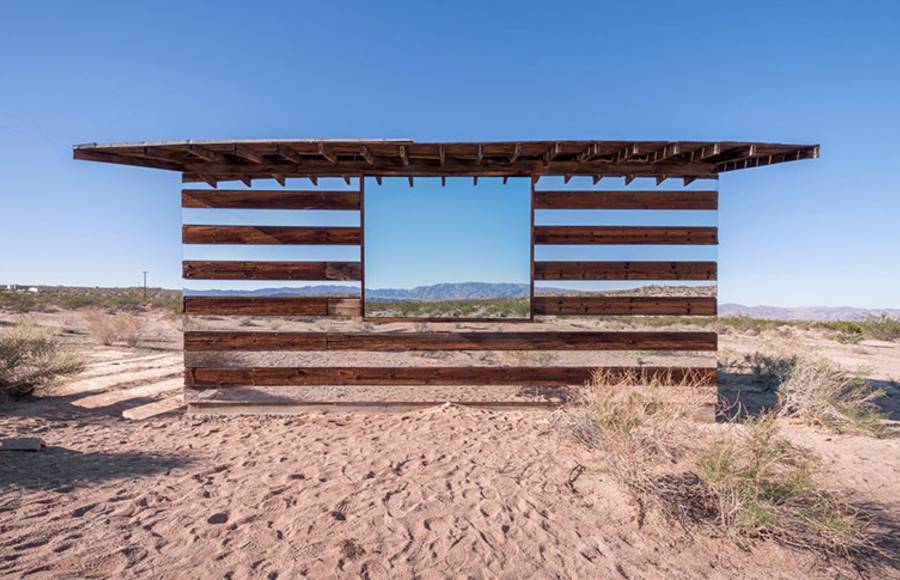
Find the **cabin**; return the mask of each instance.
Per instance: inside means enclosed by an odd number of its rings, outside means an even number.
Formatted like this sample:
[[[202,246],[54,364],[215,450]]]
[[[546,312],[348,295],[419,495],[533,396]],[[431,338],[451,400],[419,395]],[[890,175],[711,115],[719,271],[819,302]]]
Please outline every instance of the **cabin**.
[[[729,172],[818,157],[820,146],[751,142],[571,140],[437,143],[406,140],[315,140],[181,141],[75,145],[74,159],[174,171],[181,179],[184,303],[185,399],[191,411],[221,413],[292,413],[315,409],[409,409],[449,402],[493,408],[551,407],[565,401],[570,386],[590,382],[599,368],[604,379],[676,391],[689,387],[704,394],[698,413],[710,417],[716,401],[716,334],[711,325],[686,323],[717,314],[718,179]],[[421,194],[421,201],[457,186],[499,196],[506,187],[531,205],[523,226],[528,284],[526,313],[516,318],[376,316],[367,306],[367,201],[399,184]],[[343,291],[335,295],[265,294],[264,289],[316,283],[340,284]],[[337,248],[343,258],[314,253],[320,248]]]

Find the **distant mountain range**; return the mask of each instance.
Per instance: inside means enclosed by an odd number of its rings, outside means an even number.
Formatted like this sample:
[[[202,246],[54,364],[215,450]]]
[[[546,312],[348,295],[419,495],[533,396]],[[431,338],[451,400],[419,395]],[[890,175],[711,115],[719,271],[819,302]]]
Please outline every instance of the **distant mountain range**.
[[[529,284],[469,282],[457,283],[445,283],[415,287],[410,289],[394,288],[373,289],[366,288],[367,300],[384,301],[432,301],[527,297],[529,293]],[[859,320],[871,315],[878,316],[883,314],[900,319],[900,309],[869,309],[849,307],[794,307],[750,306],[727,303],[719,305],[719,316],[744,316],[763,319],[823,321],[832,320]],[[185,290],[185,295],[230,296],[354,296],[355,292],[353,288],[337,285],[312,285],[301,287],[278,287],[253,290]],[[698,286],[646,286],[637,289],[610,291],[604,294],[623,295],[708,295],[713,288]],[[541,288],[539,292],[543,294],[566,295],[591,295],[599,292],[556,288]]]
[[[892,318],[900,319],[900,309],[870,309],[850,307],[826,307],[822,306],[804,307],[747,306],[738,304],[727,303],[719,305],[719,316],[746,316],[759,319],[821,321],[846,320],[861,320],[869,316],[878,316],[885,315]]]
[[[380,289],[366,288],[367,300],[390,301],[429,301],[525,297],[529,295],[529,284],[468,282],[462,283],[445,283],[416,287],[409,289],[396,289],[392,288]],[[211,290],[199,291],[185,290],[185,295],[235,296],[350,296],[355,294],[354,290],[345,286],[333,285],[314,285],[302,287],[290,287],[268,288],[253,290]]]

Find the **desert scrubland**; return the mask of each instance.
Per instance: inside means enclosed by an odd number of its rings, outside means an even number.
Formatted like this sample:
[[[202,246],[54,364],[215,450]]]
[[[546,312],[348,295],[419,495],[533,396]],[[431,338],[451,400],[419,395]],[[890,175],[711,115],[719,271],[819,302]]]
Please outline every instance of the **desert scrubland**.
[[[685,322],[719,330],[718,421],[699,424],[651,399],[609,400],[615,385],[545,390],[510,389],[509,397],[559,401],[556,410],[495,411],[448,404],[402,413],[316,412],[290,416],[211,416],[186,414],[181,393],[181,316],[162,299],[155,306],[78,304],[36,308],[5,308],[0,315],[0,334],[42,333],[78,359],[78,371],[39,388],[33,396],[0,402],[0,436],[41,437],[48,447],[35,453],[0,451],[0,576],[17,577],[291,578],[296,577],[704,578],[899,577],[897,558],[900,533],[900,390],[900,341],[865,326],[764,322],[745,319]],[[432,353],[407,354],[415,364],[551,364],[550,360],[525,361],[512,352],[494,357],[451,355],[436,362]],[[552,364],[593,364],[589,353],[553,353]],[[638,328],[633,321],[611,319],[592,322],[603,327]],[[243,329],[266,329],[272,320],[240,320]],[[285,353],[276,364],[305,364],[304,356]],[[309,321],[278,321],[279,329],[305,328]],[[653,328],[677,327],[675,320],[645,320]],[[672,355],[637,353],[645,361]],[[391,355],[371,364],[399,364]],[[224,322],[204,319],[206,329]],[[546,324],[582,324],[568,319]],[[349,364],[344,357],[324,364]],[[453,396],[436,390],[428,397]]]

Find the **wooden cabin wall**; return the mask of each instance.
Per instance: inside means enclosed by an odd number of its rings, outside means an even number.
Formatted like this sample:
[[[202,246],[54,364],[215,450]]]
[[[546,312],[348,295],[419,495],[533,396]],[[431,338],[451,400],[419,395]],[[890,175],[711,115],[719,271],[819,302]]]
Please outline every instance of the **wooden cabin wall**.
[[[187,189],[182,192],[182,207],[189,211],[182,229],[185,248],[216,248],[215,259],[197,259],[193,252],[184,262],[185,398],[193,411],[230,412],[292,412],[315,408],[413,408],[447,401],[505,408],[555,405],[573,396],[572,389],[590,380],[596,368],[670,389],[674,398],[686,383],[699,385],[710,407],[715,401],[717,335],[708,327],[696,324],[695,317],[715,317],[717,227],[708,223],[718,207],[718,191],[695,188],[614,189],[601,186],[546,189],[532,185],[531,320],[521,321],[379,319],[364,317],[364,179],[355,190]],[[339,282],[358,283],[342,297],[242,296],[199,296],[188,292],[196,280],[209,286],[254,283],[276,286]],[[286,246],[302,249],[336,245],[357,253],[343,261],[279,260],[250,258],[254,249]],[[707,248],[705,259],[569,259],[561,256],[568,248],[582,257],[601,249],[614,256],[624,248],[640,249],[667,248],[675,258],[682,249]],[[622,225],[616,216],[635,211],[683,216],[702,213],[708,217],[693,224]],[[320,224],[272,225],[252,221],[262,210],[323,216]],[[598,282],[611,285],[608,294],[586,296],[553,292],[556,285]],[[193,223],[198,212],[232,209],[247,215],[240,223]],[[554,222],[557,210],[577,210],[586,216],[582,224]],[[356,215],[356,225],[333,225],[327,217],[334,212]],[[590,222],[600,212],[603,223]]]

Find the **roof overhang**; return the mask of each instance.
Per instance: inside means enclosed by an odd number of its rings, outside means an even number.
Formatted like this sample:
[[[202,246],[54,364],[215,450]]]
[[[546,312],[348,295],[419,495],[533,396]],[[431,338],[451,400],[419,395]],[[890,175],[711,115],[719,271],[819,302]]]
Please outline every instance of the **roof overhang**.
[[[716,179],[721,172],[818,157],[820,146],[754,142],[668,141],[609,141],[587,140],[419,143],[409,140],[298,140],[178,141],[75,145],[73,158],[182,172],[182,182],[206,182],[214,186],[217,182],[274,178],[282,182],[285,178],[378,176],[430,177],[465,176],[549,176],[636,177],[700,179]]]

